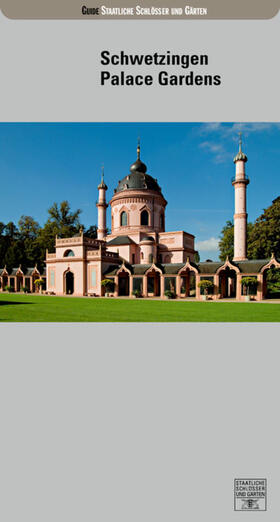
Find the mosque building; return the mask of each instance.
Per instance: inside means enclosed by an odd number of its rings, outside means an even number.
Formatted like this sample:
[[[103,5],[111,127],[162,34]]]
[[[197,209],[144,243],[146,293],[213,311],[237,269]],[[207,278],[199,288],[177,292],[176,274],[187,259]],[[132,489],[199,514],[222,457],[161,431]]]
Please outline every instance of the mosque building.
[[[213,283],[212,299],[230,298],[245,299],[244,290],[241,281],[244,276],[255,277],[257,284],[254,299],[261,300],[266,297],[266,277],[268,270],[272,267],[280,268],[280,264],[272,255],[271,259],[255,260],[247,260],[247,214],[246,201],[249,179],[245,171],[247,157],[242,150],[242,144],[240,138],[239,150],[234,159],[235,167],[235,175],[232,180],[235,196],[234,231],[234,256],[232,262],[228,259],[224,262],[197,262],[194,234],[180,230],[170,232],[165,230],[165,211],[167,203],[157,179],[148,174],[146,166],[140,158],[140,144],[138,143],[136,161],[130,166],[130,171],[118,184],[108,204],[106,198],[107,187],[105,183],[103,170],[98,190],[98,227],[96,239],[88,237],[82,231],[76,236],[68,238],[56,238],[55,252],[46,252],[46,274],[37,274],[36,269],[29,269],[28,274],[23,274],[19,268],[8,274],[6,269],[0,269],[0,285],[4,287],[3,278],[11,284],[14,277],[14,289],[19,288],[18,278],[28,281],[32,288],[34,277],[46,277],[46,293],[57,295],[92,296],[100,297],[104,295],[132,297],[136,292],[144,297],[163,297],[168,290],[177,298],[195,297],[203,300],[203,291],[200,286],[200,281],[207,280]],[[111,232],[108,234],[106,217],[108,205],[111,213]]]

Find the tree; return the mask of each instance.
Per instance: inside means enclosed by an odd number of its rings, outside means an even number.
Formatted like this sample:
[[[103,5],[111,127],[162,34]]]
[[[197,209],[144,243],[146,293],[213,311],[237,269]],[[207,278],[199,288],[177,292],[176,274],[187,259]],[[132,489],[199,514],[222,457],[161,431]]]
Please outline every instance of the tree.
[[[23,252],[23,256],[22,263],[24,267],[32,267],[40,261],[41,255],[40,246],[38,242],[38,238],[40,230],[40,226],[38,222],[34,220],[31,216],[21,216],[21,217],[18,223],[19,237],[18,241],[22,248]]]
[[[276,257],[280,257],[280,196],[271,202],[273,203],[266,209],[264,209],[263,214],[257,218],[250,236],[250,241],[248,244],[248,254],[249,258],[259,259],[270,258],[273,252]]]
[[[95,239],[97,238],[97,226],[95,225],[93,225],[89,227],[84,233],[87,237]]]
[[[232,260],[234,256],[234,225],[232,221],[227,221],[225,226],[221,232],[219,244],[220,254],[220,260],[225,261],[227,257]],[[247,237],[248,251],[250,243],[252,231],[255,226],[251,223],[247,223]],[[252,259],[249,255],[249,253],[247,258]]]
[[[49,218],[47,222],[53,225],[53,226],[57,231],[57,235],[60,237],[70,237],[79,232],[81,225],[79,218],[81,211],[82,210],[78,209],[74,212],[70,212],[70,206],[68,201],[62,201],[59,206],[55,202],[48,210]]]
[[[17,227],[14,222],[10,222],[2,228],[1,242],[1,249],[0,247],[1,255],[1,260],[0,264],[3,266],[7,265],[8,270],[14,267],[18,267],[24,260],[24,256],[23,247],[19,240],[19,233]]]
[[[56,236],[63,238],[66,237],[72,237],[79,232],[81,225],[79,218],[81,211],[80,209],[73,212],[70,211],[70,206],[68,201],[64,201],[59,204],[55,203],[48,210],[49,217],[44,226],[40,230],[38,238],[38,243],[40,250],[40,263],[44,263],[46,249],[53,251],[55,247],[55,242]]]
[[[40,227],[38,222],[34,220],[31,216],[28,216],[22,215],[18,223],[18,228],[20,236],[24,239],[24,240],[28,238],[33,240],[37,238]]]
[[[219,242],[220,256],[221,261],[225,261],[227,257],[230,259],[232,259],[234,255],[234,226],[233,222],[228,220],[225,225],[221,232],[220,240]]]

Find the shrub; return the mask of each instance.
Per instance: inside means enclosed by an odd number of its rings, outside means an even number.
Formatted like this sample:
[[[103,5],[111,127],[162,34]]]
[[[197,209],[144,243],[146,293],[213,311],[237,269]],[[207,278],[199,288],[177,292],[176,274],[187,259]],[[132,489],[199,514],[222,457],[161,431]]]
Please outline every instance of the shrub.
[[[133,295],[137,298],[141,298],[142,297],[142,293],[141,290],[137,289],[133,291]]]
[[[255,290],[256,291],[258,283],[257,279],[253,277],[247,276],[248,277],[243,277],[241,280],[241,285],[245,287],[247,295],[251,295],[252,292],[253,294]]]
[[[205,295],[213,293],[214,288],[214,284],[212,281],[208,280],[200,280],[198,284],[199,288],[205,293]]]
[[[169,299],[174,299],[176,297],[175,293],[170,290],[166,290],[164,293],[165,296]]]
[[[30,293],[30,290],[28,286],[23,286],[22,289],[23,292],[26,293]]]
[[[14,292],[14,287],[8,285],[6,286],[5,287],[5,291],[8,291],[9,293]]]
[[[38,286],[43,286],[44,282],[43,279],[36,279],[34,282],[35,285]]]
[[[115,282],[110,279],[105,279],[101,281],[101,286],[105,288],[105,291],[106,293],[114,290]]]

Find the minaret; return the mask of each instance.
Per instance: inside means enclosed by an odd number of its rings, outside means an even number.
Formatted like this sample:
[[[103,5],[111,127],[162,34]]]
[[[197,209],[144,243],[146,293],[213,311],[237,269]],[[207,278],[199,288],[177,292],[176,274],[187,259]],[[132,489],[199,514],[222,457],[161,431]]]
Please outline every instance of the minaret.
[[[98,223],[97,238],[101,240],[105,239],[106,233],[106,210],[108,206],[106,202],[106,191],[108,188],[104,182],[104,167],[102,167],[101,182],[98,186],[99,196],[99,197],[98,201],[96,205],[98,209]]]
[[[235,191],[235,202],[234,225],[234,261],[247,260],[247,219],[246,196],[246,191],[249,180],[245,173],[245,164],[248,160],[246,155],[242,151],[242,136],[239,132],[240,139],[239,140],[239,151],[234,159],[236,170],[235,176],[232,181]]]

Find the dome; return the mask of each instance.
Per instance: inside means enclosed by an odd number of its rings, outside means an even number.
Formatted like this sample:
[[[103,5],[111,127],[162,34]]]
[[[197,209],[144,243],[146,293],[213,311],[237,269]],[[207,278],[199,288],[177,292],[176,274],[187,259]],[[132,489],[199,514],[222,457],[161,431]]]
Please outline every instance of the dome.
[[[247,156],[246,155],[246,154],[241,151],[239,151],[236,156],[235,156],[233,161],[234,161],[235,164],[238,161],[242,161],[247,162],[248,160]]]
[[[147,169],[147,166],[139,159],[138,159],[131,165],[130,170],[130,172],[137,172],[146,173]]]
[[[99,185],[98,186],[98,191],[99,189],[103,189],[107,190],[108,188],[104,181],[104,167],[102,167],[101,181]]]
[[[236,163],[238,161],[244,161],[245,163],[249,160],[248,159],[246,155],[242,150],[242,144],[241,133],[239,133],[240,135],[239,146],[239,150],[237,154],[234,158],[233,162]]]
[[[156,179],[146,173],[147,171],[147,167],[140,159],[140,147],[138,144],[137,151],[137,160],[131,165],[129,174],[119,181],[118,185],[114,192],[117,193],[126,190],[131,190],[135,189],[142,190],[152,190],[161,193],[161,189]]]

